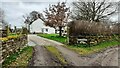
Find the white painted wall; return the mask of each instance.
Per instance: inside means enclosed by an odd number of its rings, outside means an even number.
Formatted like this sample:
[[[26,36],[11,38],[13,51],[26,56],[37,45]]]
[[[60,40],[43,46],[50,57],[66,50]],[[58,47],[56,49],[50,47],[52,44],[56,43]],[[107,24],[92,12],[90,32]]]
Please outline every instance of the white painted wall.
[[[49,28],[48,33],[49,34],[55,33],[55,29],[53,28]]]
[[[47,33],[48,34],[55,33],[55,29],[48,26],[45,26],[43,21],[39,19],[38,19],[31,24],[30,32],[32,33],[36,32],[34,33]],[[48,29],[48,32],[45,30]]]
[[[43,23],[43,21],[39,19],[38,19],[31,24],[30,32],[33,33],[33,32],[40,33],[42,32],[41,28],[44,26]]]
[[[55,29],[47,26],[42,28],[43,29],[43,33],[45,33],[50,34],[55,33]],[[48,31],[45,30],[48,29]]]

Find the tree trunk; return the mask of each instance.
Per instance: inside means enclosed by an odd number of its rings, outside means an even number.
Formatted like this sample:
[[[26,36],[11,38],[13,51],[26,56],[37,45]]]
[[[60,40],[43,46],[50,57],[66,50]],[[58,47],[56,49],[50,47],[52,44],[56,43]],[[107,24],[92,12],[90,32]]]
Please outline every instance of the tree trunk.
[[[59,36],[62,36],[62,28],[63,27],[59,26]]]
[[[28,25],[28,33],[30,33],[30,25]]]
[[[57,34],[57,30],[58,29],[54,28],[55,30],[55,34]]]

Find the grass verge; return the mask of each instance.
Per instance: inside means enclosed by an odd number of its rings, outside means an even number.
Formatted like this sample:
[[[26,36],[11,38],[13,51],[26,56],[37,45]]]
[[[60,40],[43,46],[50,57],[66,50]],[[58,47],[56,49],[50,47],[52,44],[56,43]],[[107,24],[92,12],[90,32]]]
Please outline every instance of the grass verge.
[[[6,58],[4,62],[3,61],[3,66],[27,66],[30,59],[31,59],[33,51],[33,47],[29,46],[28,46],[24,48],[18,52],[15,53]]]
[[[91,54],[102,51],[107,48],[116,46],[120,45],[120,41],[118,37],[116,35],[115,38],[111,39],[113,40],[106,41],[93,45],[91,44],[89,48],[89,45],[85,44],[84,46],[84,44],[72,45],[62,45],[65,47],[74,51],[75,51],[81,55],[84,55],[82,56]],[[38,36],[39,36],[53,40],[56,40],[54,41],[60,42],[65,44],[67,42],[64,42],[68,39],[65,37],[59,37],[59,35],[55,34],[38,34]]]
[[[50,52],[56,57],[58,58],[63,65],[66,65],[67,63],[64,58],[61,54],[55,47],[51,46],[45,46],[46,49]]]
[[[95,53],[102,51],[107,48],[116,46],[120,45],[120,42],[115,40],[111,40],[113,41],[108,41],[102,42],[93,46],[89,47],[83,47],[80,45],[66,45],[68,46],[64,45],[62,46],[65,46],[67,48],[77,52],[78,53],[83,56],[89,55]]]
[[[57,41],[62,43],[66,43],[67,38],[65,37],[61,37],[57,34],[39,34],[37,35],[48,39],[49,39]]]

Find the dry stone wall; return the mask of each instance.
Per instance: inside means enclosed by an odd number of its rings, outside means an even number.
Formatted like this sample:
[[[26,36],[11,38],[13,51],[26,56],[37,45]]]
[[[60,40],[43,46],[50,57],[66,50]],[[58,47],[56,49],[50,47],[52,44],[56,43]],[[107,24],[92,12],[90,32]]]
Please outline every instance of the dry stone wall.
[[[21,36],[21,37],[13,39],[9,39],[8,41],[3,41],[5,42],[0,41],[0,63],[2,63],[3,62],[5,58],[18,51],[24,47],[26,46],[27,42],[27,36]]]

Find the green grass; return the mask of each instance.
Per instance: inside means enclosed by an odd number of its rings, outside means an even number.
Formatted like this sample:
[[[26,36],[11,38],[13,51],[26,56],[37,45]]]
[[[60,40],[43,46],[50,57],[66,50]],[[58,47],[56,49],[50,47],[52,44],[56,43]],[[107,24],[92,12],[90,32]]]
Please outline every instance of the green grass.
[[[49,39],[57,41],[62,43],[66,43],[67,38],[65,37],[61,37],[57,34],[39,34],[37,35],[48,39]]]
[[[7,36],[16,36],[18,34],[12,33],[11,33]]]
[[[81,55],[87,55],[95,53],[103,50],[107,48],[116,46],[120,45],[120,40],[117,36],[113,36],[115,37],[110,41],[109,39],[109,41],[105,41],[94,45],[92,43],[89,48],[89,45],[85,44],[71,45],[62,45],[72,50],[77,52]],[[60,42],[65,44],[67,42],[64,42],[68,39],[65,37],[60,37],[56,34],[38,34],[38,36],[39,36],[53,40]]]
[[[64,58],[61,54],[55,47],[51,46],[45,46],[48,51],[52,53],[52,54],[58,58],[63,65],[66,65],[67,63]]]
[[[75,51],[81,55],[83,55],[83,56],[91,54],[102,51],[107,48],[116,46],[120,45],[120,42],[116,40],[113,40],[109,41],[105,41],[90,47],[85,47],[82,45],[81,44],[77,45],[68,45],[64,47],[66,47],[74,51]],[[87,45],[86,44],[86,46],[87,46]]]
[[[33,49],[31,46],[28,46],[19,51],[13,54],[12,54],[8,57],[7,57],[3,63],[3,66],[27,66],[28,62],[31,58],[32,57]]]

